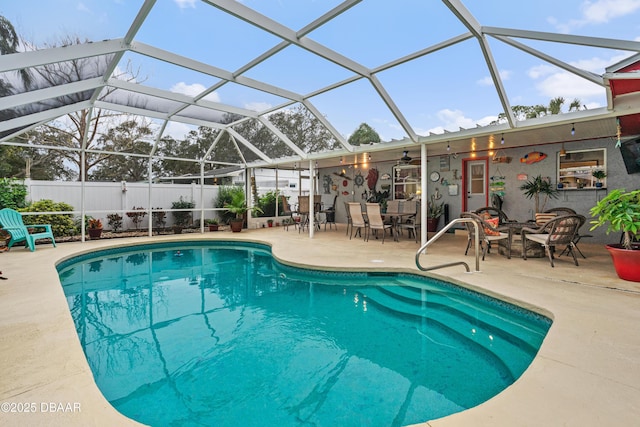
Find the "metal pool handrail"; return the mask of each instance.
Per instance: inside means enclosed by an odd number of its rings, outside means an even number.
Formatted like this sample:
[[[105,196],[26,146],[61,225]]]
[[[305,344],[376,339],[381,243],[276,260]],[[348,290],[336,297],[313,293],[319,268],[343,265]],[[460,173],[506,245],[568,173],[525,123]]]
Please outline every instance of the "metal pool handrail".
[[[427,271],[458,265],[463,265],[469,273],[470,269],[466,262],[462,261],[442,264],[430,267],[423,267],[420,263],[419,259],[422,252],[426,252],[426,248],[433,243],[455,224],[469,222],[473,223],[475,229],[474,238],[475,260],[475,271],[480,271],[479,266],[479,227],[476,221],[471,218],[457,218],[448,223],[443,229],[436,233],[433,237],[420,247],[416,253],[415,258],[416,266],[422,271]]]

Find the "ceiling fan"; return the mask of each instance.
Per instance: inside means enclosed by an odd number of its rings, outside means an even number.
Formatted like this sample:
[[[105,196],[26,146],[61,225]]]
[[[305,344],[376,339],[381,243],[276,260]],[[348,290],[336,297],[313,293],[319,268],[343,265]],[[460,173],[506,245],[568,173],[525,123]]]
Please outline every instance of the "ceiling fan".
[[[412,158],[408,156],[408,150],[404,150],[406,151],[403,151],[403,156],[399,159],[403,162],[408,163],[412,160]]]

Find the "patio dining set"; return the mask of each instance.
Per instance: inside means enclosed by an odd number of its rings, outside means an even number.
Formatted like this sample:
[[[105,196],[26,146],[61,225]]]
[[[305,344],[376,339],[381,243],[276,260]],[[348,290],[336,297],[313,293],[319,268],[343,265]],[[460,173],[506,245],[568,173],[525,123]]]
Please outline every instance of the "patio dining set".
[[[482,246],[482,260],[495,242],[498,246],[498,252],[510,258],[514,255],[521,256],[525,261],[529,257],[545,257],[545,252],[549,259],[551,267],[554,267],[555,253],[571,255],[575,265],[579,266],[576,252],[586,258],[577,245],[582,238],[592,236],[580,233],[581,227],[585,224],[586,218],[569,208],[561,207],[550,209],[541,213],[537,213],[534,220],[520,221],[509,219],[505,213],[496,207],[485,207],[472,212],[465,212],[461,214],[461,218],[470,218],[477,224],[478,236]],[[465,252],[466,256],[475,236],[476,229],[470,221],[466,225],[468,236],[467,246]]]
[[[347,234],[351,238],[360,234],[367,242],[372,234],[378,239],[378,232],[381,232],[382,238],[382,243],[384,243],[387,232],[392,236],[394,241],[398,241],[404,229],[408,232],[408,236],[418,242],[418,234],[421,224],[421,219],[420,205],[418,201],[400,200],[394,200],[388,202],[385,210],[383,211],[379,203],[371,203],[345,202],[345,207],[347,214]],[[364,237],[362,235],[364,229]]]

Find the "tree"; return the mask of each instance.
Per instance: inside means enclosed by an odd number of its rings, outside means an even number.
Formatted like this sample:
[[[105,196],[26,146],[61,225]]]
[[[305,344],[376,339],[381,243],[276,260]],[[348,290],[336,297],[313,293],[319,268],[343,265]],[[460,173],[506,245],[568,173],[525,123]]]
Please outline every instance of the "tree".
[[[546,106],[540,104],[531,106],[522,106],[520,105],[512,106],[512,110],[517,121],[546,116],[547,115],[558,114],[562,114],[562,108],[565,102],[564,97],[557,97],[550,100],[548,105]],[[576,98],[569,105],[568,111],[578,111],[584,108],[580,100]],[[497,120],[490,124],[494,124],[505,123],[507,119],[505,113],[500,113]]]
[[[93,163],[95,170],[89,175],[89,179],[101,181],[143,181],[147,179],[149,158],[144,157],[119,155],[103,153],[95,156]],[[107,133],[100,136],[98,143],[103,149],[110,152],[147,154],[151,152],[152,146],[149,142],[143,140],[143,138],[150,136],[152,132],[148,123],[130,119],[107,131]]]
[[[11,54],[17,53],[20,43],[20,39],[16,31],[11,22],[1,15],[0,16],[0,55]],[[13,93],[12,91],[13,85],[6,80],[0,79],[0,96],[5,96]],[[32,75],[28,69],[21,69],[18,72],[25,87],[30,87],[32,80]]]
[[[87,150],[104,150],[103,143],[109,140],[100,137],[111,129],[124,121],[131,120],[130,116],[123,113],[94,108],[80,110],[69,114],[60,119],[46,124],[37,129],[35,136],[36,143],[65,147],[65,150],[55,150],[57,157],[65,162],[67,166],[72,165],[79,173],[84,165],[85,177],[87,179],[92,169],[109,156],[88,151],[84,157],[84,164],[80,149],[83,147]],[[35,84],[38,88],[53,87],[101,76],[113,60],[113,55],[102,55],[46,64],[35,68]],[[47,101],[45,107],[52,108],[64,105],[70,105],[88,100],[93,96],[93,90],[67,94]],[[114,76],[128,81],[134,80],[141,81],[133,71],[130,62],[120,75]],[[83,43],[79,38],[68,36],[63,38],[57,44],[63,46]],[[98,99],[103,99],[110,95],[114,89],[104,89]],[[49,48],[56,47],[55,43],[44,47]],[[78,172],[78,179],[82,178]]]
[[[349,138],[348,141],[351,145],[358,146],[371,143],[379,143],[381,140],[379,134],[371,127],[365,123],[361,123],[360,125]]]

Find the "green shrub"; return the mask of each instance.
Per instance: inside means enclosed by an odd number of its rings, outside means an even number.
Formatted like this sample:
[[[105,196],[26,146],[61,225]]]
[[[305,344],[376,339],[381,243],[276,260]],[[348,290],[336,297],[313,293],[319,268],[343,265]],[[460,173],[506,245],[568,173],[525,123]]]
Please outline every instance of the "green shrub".
[[[192,216],[192,211],[180,211],[178,212],[171,212],[173,216],[175,225],[184,227],[191,224]],[[185,201],[181,195],[178,201],[172,202],[172,209],[191,209],[195,208],[195,202],[191,201]]]
[[[26,206],[27,187],[18,180],[11,178],[0,178],[0,209],[4,208],[8,208],[16,210]]]
[[[278,197],[278,193],[275,191],[269,191],[258,198],[257,205],[262,211],[263,213],[257,216],[264,217],[272,217],[276,215],[276,200],[278,203],[278,212],[282,212],[284,208],[282,202],[282,198]]]
[[[123,217],[117,213],[107,214],[108,223],[111,228],[112,232],[117,232],[121,227],[122,229],[123,221],[122,223]]]
[[[129,217],[134,224],[136,230],[140,229],[139,228],[139,225],[147,214],[144,207],[135,207],[134,205],[133,210],[134,211],[126,212],[127,217]]]
[[[231,203],[234,198],[234,195],[240,193],[244,199],[244,189],[239,186],[220,186],[218,190],[218,194],[216,199],[214,202],[214,207],[222,209],[225,209],[225,206]],[[235,218],[235,214],[234,214],[226,210],[220,214],[223,223],[228,223],[230,220]]]
[[[74,222],[73,214],[53,214],[31,215],[24,217],[25,224],[51,224],[53,233],[55,237],[64,236],[71,236],[79,234],[79,228]],[[69,212],[73,211],[73,207],[67,203],[61,202],[56,202],[46,199],[32,203],[28,206],[18,210],[22,212],[54,212],[58,211],[65,212]]]

